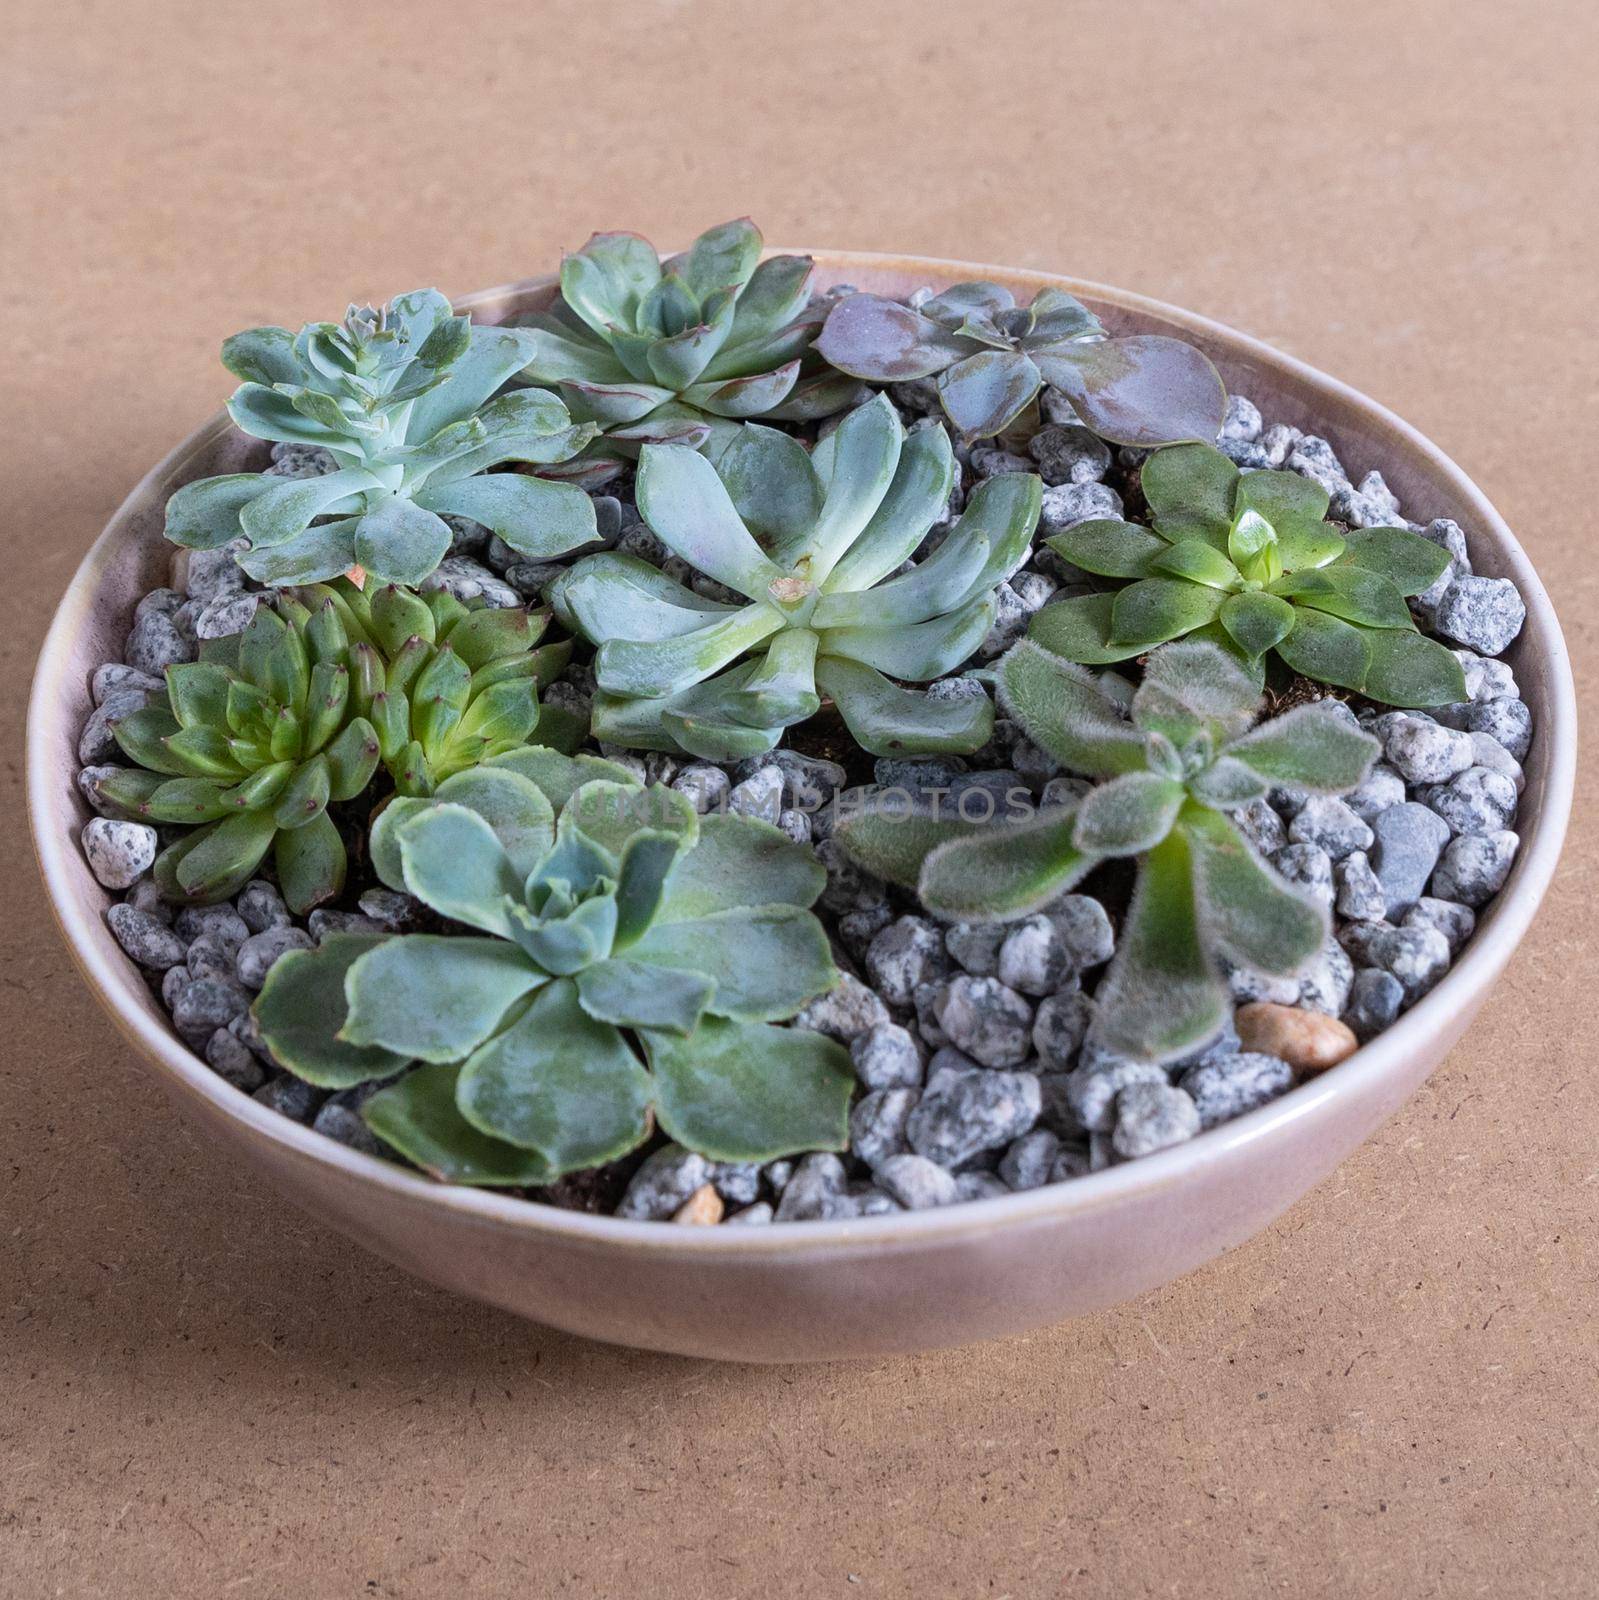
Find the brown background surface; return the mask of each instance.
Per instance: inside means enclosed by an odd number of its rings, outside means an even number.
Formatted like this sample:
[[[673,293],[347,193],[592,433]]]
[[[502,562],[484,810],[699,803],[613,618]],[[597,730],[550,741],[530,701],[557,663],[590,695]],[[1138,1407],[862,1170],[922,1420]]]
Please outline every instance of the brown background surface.
[[[676,246],[707,224],[750,210],[775,242],[920,252],[1060,269],[1177,301],[1277,343],[1387,402],[1458,457],[1516,526],[1559,603],[1586,691],[1594,667],[1595,216],[1594,9],[1584,0],[1513,8],[1499,0],[971,5],[704,0],[375,6],[24,0],[4,30],[0,244],[9,309],[0,383],[7,581],[0,918],[0,1595],[79,1597],[785,1596],[1592,1595],[1599,1586],[1599,1090],[1593,1069],[1593,804],[1584,792],[1556,891],[1481,1021],[1408,1109],[1275,1228],[1214,1266],[1119,1311],[999,1346],[846,1368],[738,1370],[590,1346],[445,1297],[310,1224],[176,1123],[72,971],[48,921],[21,822],[21,697],[50,607],[101,524],[147,466],[225,397],[219,339],[257,321],[299,322],[427,282],[459,292],[544,270],[595,227],[632,226]]]

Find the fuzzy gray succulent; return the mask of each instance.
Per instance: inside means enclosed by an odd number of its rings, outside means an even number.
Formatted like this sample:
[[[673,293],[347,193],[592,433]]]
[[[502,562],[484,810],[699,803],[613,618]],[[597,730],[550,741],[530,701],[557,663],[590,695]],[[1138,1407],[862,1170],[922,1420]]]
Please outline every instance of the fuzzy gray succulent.
[[[1295,974],[1320,952],[1330,931],[1327,909],[1263,862],[1228,815],[1282,784],[1312,794],[1339,794],[1360,784],[1379,751],[1378,743],[1332,702],[1309,703],[1254,726],[1260,703],[1246,667],[1214,643],[1186,641],[1155,651],[1137,690],[1111,675],[1100,678],[1025,640],[1002,660],[998,676],[1001,701],[1028,736],[1069,770],[1103,780],[1079,801],[1046,808],[1024,821],[991,826],[879,805],[843,821],[837,835],[848,854],[873,874],[914,889],[931,913],[957,921],[1006,921],[1035,913],[1110,858],[1136,857],[1139,877],[1114,960],[1095,995],[1095,1037],[1109,1049],[1140,1058],[1171,1059],[1200,1045],[1219,1030],[1228,1014],[1226,972],[1234,966],[1275,975]]]

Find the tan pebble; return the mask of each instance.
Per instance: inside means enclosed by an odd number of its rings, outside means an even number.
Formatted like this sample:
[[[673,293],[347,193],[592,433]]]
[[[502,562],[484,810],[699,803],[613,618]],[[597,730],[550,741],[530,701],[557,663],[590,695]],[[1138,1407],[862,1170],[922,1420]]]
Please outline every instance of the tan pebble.
[[[721,1222],[724,1211],[723,1199],[712,1184],[704,1184],[695,1191],[673,1216],[673,1223],[696,1225],[714,1225]]]
[[[1358,1040],[1350,1028],[1340,1020],[1315,1010],[1269,1002],[1252,1002],[1239,1008],[1234,1019],[1244,1049],[1275,1055],[1289,1063],[1298,1076],[1315,1076],[1344,1060],[1358,1048]]]

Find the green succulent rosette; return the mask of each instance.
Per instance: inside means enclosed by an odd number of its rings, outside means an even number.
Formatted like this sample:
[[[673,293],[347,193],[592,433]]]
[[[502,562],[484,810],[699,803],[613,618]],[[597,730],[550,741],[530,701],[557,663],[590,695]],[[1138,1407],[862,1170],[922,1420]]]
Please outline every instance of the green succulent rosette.
[[[696,449],[741,420],[760,417],[802,421],[825,417],[865,396],[862,385],[829,369],[810,349],[826,310],[810,299],[811,258],[791,255],[761,259],[762,234],[747,218],[708,229],[681,255],[663,262],[648,241],[628,232],[597,234],[562,261],[560,296],[549,311],[520,317],[534,349],[521,374],[525,381],[558,390],[572,413],[604,431],[580,461],[552,471],[600,482],[646,444],[677,443]]]
[[[442,1180],[532,1186],[615,1159],[642,1144],[657,1124],[685,1146],[719,1160],[765,1160],[800,1149],[844,1147],[852,1079],[843,1047],[817,1034],[774,1027],[838,981],[823,930],[809,910],[826,879],[811,853],[768,825],[741,816],[699,816],[679,793],[637,785],[607,762],[531,746],[444,781],[431,798],[396,798],[377,820],[370,843],[377,873],[471,934],[329,938],[317,951],[292,953],[273,967],[255,1009],[266,1044],[291,1072],[326,1088],[352,1087],[424,1063],[366,1102],[366,1120],[396,1150]]]
[[[185,485],[168,500],[165,536],[183,547],[209,550],[244,539],[238,565],[263,584],[290,585],[321,581],[358,566],[380,583],[420,584],[449,552],[453,535],[444,517],[452,514],[484,524],[526,559],[547,560],[594,540],[593,504],[576,486],[499,468],[511,464],[541,467],[564,461],[583,449],[598,429],[573,421],[559,398],[536,390],[498,394],[533,353],[532,334],[512,328],[474,326],[434,289],[399,296],[381,311],[352,306],[342,323],[309,323],[296,334],[279,327],[255,328],[226,340],[222,360],[243,382],[227,404],[235,424],[256,438],[320,447],[334,459],[338,470],[314,478],[288,479],[266,473],[225,474]]]
[[[811,452],[776,430],[748,424],[713,460],[678,446],[650,446],[641,457],[637,485],[639,511],[659,539],[692,568],[744,597],[738,604],[707,599],[636,558],[609,552],[578,560],[551,588],[550,597],[564,623],[596,644],[594,735],[621,746],[676,751],[722,762],[761,753],[830,698],[858,743],[878,755],[977,750],[992,733],[993,711],[986,695],[941,700],[909,687],[948,674],[973,655],[994,623],[997,586],[1024,562],[1039,513],[1041,481],[1027,473],[997,476],[974,490],[963,516],[934,553],[902,572],[948,504],[954,469],[950,440],[942,426],[926,422],[906,434],[888,400],[881,395],[854,410]]]
[[[1085,521],[1045,541],[1060,555],[1092,575],[1124,581],[1115,591],[1075,597],[1047,607],[1034,618],[1029,634],[1051,651],[1082,664],[1107,664],[1131,658],[1171,639],[1199,632],[1242,657],[1262,682],[1265,660],[1272,654],[1303,676],[1397,706],[1453,704],[1467,697],[1461,667],[1449,649],[1419,633],[1405,600],[1431,586],[1449,562],[1447,552],[1406,528],[1377,528],[1344,533],[1324,520],[1330,499],[1323,487],[1293,472],[1241,472],[1222,452],[1197,444],[1157,450],[1142,467],[1141,484],[1151,515],[1151,527],[1115,520]]]

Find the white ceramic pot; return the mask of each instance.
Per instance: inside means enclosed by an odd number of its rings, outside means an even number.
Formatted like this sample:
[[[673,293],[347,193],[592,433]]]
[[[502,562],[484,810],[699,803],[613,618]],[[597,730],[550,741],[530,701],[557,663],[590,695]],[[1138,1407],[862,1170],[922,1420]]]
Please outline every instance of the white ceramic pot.
[[[790,1361],[915,1351],[1010,1334],[1110,1305],[1192,1270],[1266,1226],[1345,1158],[1414,1091],[1468,1025],[1529,925],[1555,869],[1572,801],[1577,722],[1569,661],[1550,600],[1520,545],[1472,481],[1426,439],[1371,401],[1302,364],[1208,320],[1119,291],[1055,276],[936,260],[817,252],[818,280],[890,294],[982,276],[1008,285],[1024,300],[1046,285],[1076,293],[1116,331],[1175,332],[1206,350],[1232,388],[1252,397],[1269,417],[1326,436],[1355,475],[1378,466],[1412,517],[1452,516],[1468,533],[1475,570],[1516,581],[1529,613],[1510,660],[1536,722],[1519,822],[1523,845],[1511,876],[1446,979],[1398,1023],[1335,1069],[1263,1108],[1162,1153],[1057,1186],[932,1212],[754,1228],[681,1227],[573,1213],[473,1189],[448,1187],[325,1138],[234,1090],[185,1047],[103,922],[108,896],[87,870],[77,839],[88,813],[76,786],[76,747],[94,666],[119,656],[136,599],[164,579],[172,551],[160,534],[171,490],[196,477],[259,463],[265,449],[218,415],[154,469],[119,510],[75,574],[44,646],[33,689],[28,730],[28,803],[37,850],[53,907],[83,975],[153,1074],[188,1113],[305,1210],[429,1281],[566,1330],[627,1345],[724,1359]],[[457,305],[489,323],[548,301],[552,285],[544,280],[470,296]]]

